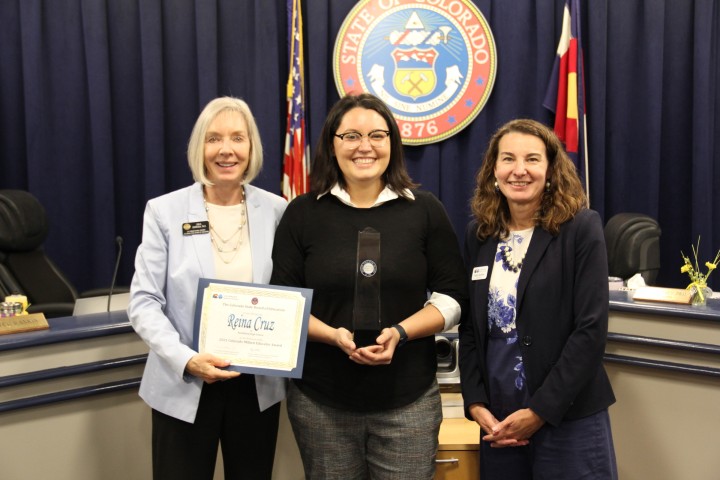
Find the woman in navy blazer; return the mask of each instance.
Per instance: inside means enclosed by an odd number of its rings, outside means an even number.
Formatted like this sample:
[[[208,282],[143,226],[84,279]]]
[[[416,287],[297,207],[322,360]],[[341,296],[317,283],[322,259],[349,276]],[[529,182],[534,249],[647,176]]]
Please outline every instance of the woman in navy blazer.
[[[150,348],[139,394],[152,409],[153,475],[155,479],[213,479],[219,442],[222,447],[225,479],[250,478],[271,479],[279,417],[279,403],[285,396],[285,378],[256,376],[223,370],[230,362],[213,355],[193,351],[193,330],[198,281],[201,277],[260,283],[269,283],[272,270],[271,254],[275,230],[287,204],[281,197],[249,185],[262,167],[262,146],[254,117],[245,101],[224,96],[211,101],[197,118],[188,146],[188,160],[195,181],[193,185],[150,200],[145,210],[142,242],[137,252],[128,313],[133,327]]]
[[[468,226],[465,239],[465,254],[471,301],[469,314],[460,325],[460,358],[461,380],[466,416],[481,426],[481,479],[605,479],[618,478],[607,407],[616,401],[602,362],[608,327],[607,259],[601,220],[597,213],[587,208],[587,199],[573,165],[553,131],[536,121],[521,119],[504,124],[492,137],[476,179],[477,185],[471,204],[474,218]]]

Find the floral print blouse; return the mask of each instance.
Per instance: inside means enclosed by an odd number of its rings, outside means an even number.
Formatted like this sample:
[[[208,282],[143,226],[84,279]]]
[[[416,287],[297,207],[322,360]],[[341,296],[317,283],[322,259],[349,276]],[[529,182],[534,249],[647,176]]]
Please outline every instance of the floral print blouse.
[[[521,352],[517,343],[516,310],[517,286],[523,260],[532,236],[534,228],[520,231],[511,231],[509,237],[499,242],[490,281],[488,308],[488,338],[487,361],[489,377],[490,409],[497,418],[501,419],[520,408],[526,407],[528,398]]]

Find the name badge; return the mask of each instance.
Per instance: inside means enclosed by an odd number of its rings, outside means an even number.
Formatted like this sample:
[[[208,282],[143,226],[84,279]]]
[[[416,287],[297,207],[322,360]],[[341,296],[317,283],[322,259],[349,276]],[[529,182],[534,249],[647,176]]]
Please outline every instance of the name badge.
[[[182,224],[183,236],[189,236],[199,234],[205,234],[209,233],[209,221],[199,221],[197,222],[187,222]]]
[[[487,278],[488,266],[482,266],[480,267],[474,267],[472,271],[472,275],[471,278],[472,281],[483,280]]]

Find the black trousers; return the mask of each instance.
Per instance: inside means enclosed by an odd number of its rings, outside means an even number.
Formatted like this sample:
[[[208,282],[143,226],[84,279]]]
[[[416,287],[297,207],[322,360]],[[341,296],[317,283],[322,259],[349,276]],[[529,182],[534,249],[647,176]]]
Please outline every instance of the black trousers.
[[[235,379],[203,385],[195,423],[188,423],[153,410],[152,417],[153,479],[158,480],[200,480],[213,478],[219,443],[222,449],[225,480],[271,480],[279,420],[280,404],[276,404],[263,412],[259,411],[254,375],[243,374]]]

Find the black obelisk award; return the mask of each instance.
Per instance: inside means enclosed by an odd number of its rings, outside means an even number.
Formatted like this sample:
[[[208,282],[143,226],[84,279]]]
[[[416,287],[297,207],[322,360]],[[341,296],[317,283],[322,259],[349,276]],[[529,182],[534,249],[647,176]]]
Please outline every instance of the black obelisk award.
[[[381,287],[381,237],[379,232],[368,227],[358,232],[356,275],[353,314],[354,341],[357,347],[361,347],[376,344],[376,339],[381,329],[380,307]]]

